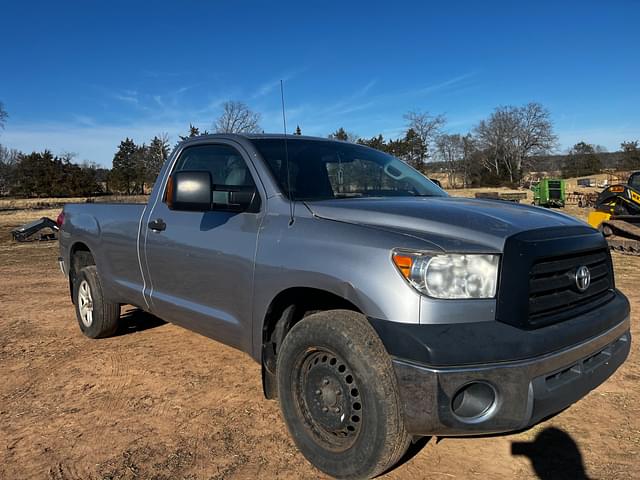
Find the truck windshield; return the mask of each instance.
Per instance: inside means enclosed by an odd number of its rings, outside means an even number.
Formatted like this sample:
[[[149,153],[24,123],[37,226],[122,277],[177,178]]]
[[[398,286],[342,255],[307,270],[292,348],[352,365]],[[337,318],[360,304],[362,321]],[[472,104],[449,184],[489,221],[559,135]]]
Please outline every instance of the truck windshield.
[[[386,197],[447,196],[445,192],[431,181],[399,159],[377,150],[354,144],[333,141],[298,139],[287,137],[287,147],[289,160],[290,182],[287,181],[287,171],[285,159],[285,144],[283,138],[265,138],[251,139],[253,143],[266,162],[282,191],[287,197],[306,201],[361,197]]]

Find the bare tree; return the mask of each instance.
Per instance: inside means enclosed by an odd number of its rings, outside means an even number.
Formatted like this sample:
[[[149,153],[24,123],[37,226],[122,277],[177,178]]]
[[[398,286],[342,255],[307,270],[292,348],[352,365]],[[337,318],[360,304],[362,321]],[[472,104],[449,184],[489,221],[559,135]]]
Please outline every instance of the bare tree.
[[[460,168],[460,172],[462,179],[462,188],[468,188],[471,184],[471,180],[474,170],[476,170],[476,166],[479,162],[481,155],[477,147],[477,143],[474,137],[469,133],[462,137],[462,158]]]
[[[479,123],[474,132],[480,146],[485,154],[482,158],[482,162],[483,166],[497,177],[500,177],[504,164],[508,162],[508,157],[510,154],[510,143],[512,139],[514,130],[513,123],[513,118],[506,107],[498,107],[488,120],[483,120]]]
[[[435,139],[435,144],[438,157],[444,164],[447,175],[448,183],[450,188],[456,188],[456,175],[462,171],[462,163],[464,156],[464,148],[463,137],[459,134],[441,134]]]
[[[8,114],[4,108],[4,104],[0,100],[0,128],[4,129],[5,124],[8,117]]]
[[[224,103],[223,108],[223,112],[214,125],[214,130],[218,133],[258,133],[262,130],[259,125],[261,117],[259,113],[251,111],[247,105],[242,102],[236,101],[229,101]]]
[[[505,172],[508,176],[510,181],[513,182],[520,179],[523,167],[527,166],[531,157],[548,153],[557,146],[557,138],[554,133],[549,111],[538,103],[530,103],[521,107],[506,106],[496,108],[488,120],[482,120],[475,129],[475,133],[481,148],[486,152],[485,167],[499,176]]]
[[[10,193],[10,189],[16,164],[20,157],[20,151],[13,149],[9,149],[0,144],[0,195],[5,195]]]
[[[424,150],[420,159],[420,163],[424,163],[429,157],[429,149],[439,134],[446,121],[445,115],[439,115],[433,116],[427,112],[411,111],[404,115],[404,118],[407,122],[407,128],[413,130],[417,135],[424,146]]]

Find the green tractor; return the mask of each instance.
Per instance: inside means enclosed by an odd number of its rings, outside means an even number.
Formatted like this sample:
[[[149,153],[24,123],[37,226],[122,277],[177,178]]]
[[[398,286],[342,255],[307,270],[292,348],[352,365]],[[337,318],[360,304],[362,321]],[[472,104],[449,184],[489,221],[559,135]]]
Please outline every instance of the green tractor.
[[[561,179],[543,179],[531,186],[534,196],[533,204],[537,206],[549,207],[564,207],[566,198],[565,193],[565,181]]]

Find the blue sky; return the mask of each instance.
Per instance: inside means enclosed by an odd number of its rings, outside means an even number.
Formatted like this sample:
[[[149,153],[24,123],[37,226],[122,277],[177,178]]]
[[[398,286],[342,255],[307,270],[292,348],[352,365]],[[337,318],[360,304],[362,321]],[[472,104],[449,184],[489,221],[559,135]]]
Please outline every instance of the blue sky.
[[[297,2],[195,1],[3,1],[0,10],[0,99],[11,117],[0,135],[1,144],[27,151],[49,148],[56,153],[75,152],[79,161],[90,160],[109,166],[119,141],[128,135],[141,143],[165,131],[174,143],[190,124],[209,130],[225,100],[242,100],[261,113],[264,131],[281,131],[278,79],[285,79],[289,127],[299,124],[304,134],[324,136],[341,126],[362,136],[398,137],[404,127],[403,113],[413,109],[446,114],[450,132],[466,132],[499,105],[518,105],[532,101],[542,102],[551,112],[562,150],[583,139],[615,151],[622,140],[640,138],[640,39],[637,35],[640,1],[422,2]]]

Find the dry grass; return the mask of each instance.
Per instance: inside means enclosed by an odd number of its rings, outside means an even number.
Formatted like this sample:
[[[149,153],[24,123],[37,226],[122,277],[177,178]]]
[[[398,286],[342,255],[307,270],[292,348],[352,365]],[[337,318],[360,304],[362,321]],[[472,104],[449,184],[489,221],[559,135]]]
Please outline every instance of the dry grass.
[[[147,203],[148,195],[137,195],[133,196],[119,195],[108,195],[110,196],[86,197],[48,198],[6,198],[0,199],[0,212],[5,211],[27,210],[28,209],[34,210],[60,208],[65,204],[70,203]]]

